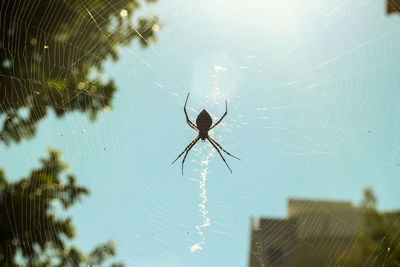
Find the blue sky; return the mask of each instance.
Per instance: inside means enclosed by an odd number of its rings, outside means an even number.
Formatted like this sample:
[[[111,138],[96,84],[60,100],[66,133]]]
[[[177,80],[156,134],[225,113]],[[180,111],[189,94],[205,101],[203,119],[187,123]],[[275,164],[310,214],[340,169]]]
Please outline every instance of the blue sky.
[[[400,134],[399,118],[400,80],[400,16],[385,14],[385,1],[318,1],[314,0],[260,1],[162,1],[148,6],[141,12],[159,15],[162,28],[158,33],[158,42],[144,51],[135,43],[130,47],[120,49],[120,62],[107,64],[103,74],[104,79],[113,77],[119,89],[109,112],[103,112],[93,124],[85,115],[76,113],[59,120],[52,115],[40,124],[36,138],[0,151],[4,169],[9,179],[17,179],[27,174],[28,170],[39,165],[38,158],[46,155],[46,147],[59,148],[63,153],[63,158],[80,183],[89,187],[91,195],[69,211],[77,228],[76,244],[86,250],[111,238],[118,244],[117,258],[130,266],[245,266],[248,261],[250,218],[260,216],[285,217],[287,198],[342,200],[360,203],[363,188],[372,187],[379,200],[378,207],[383,210],[399,208]],[[189,90],[188,112],[192,121],[204,107],[217,120],[224,112],[224,99],[228,100],[228,116],[210,133],[224,148],[243,160],[225,157],[232,170],[232,175],[209,144],[198,142],[185,161],[185,175],[181,176],[180,161],[170,164],[182,150],[196,137],[196,133],[186,124],[183,109],[185,98]],[[195,228],[204,222],[198,205],[202,202],[200,183],[204,169],[206,197],[205,209],[211,225],[201,228],[205,241]],[[202,249],[191,253],[189,248],[200,241]]]

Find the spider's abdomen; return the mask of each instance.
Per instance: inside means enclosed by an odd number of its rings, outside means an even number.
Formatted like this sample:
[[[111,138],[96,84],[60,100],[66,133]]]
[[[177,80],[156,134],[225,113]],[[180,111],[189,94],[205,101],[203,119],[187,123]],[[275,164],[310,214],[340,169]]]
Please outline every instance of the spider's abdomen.
[[[212,119],[208,112],[204,109],[203,109],[196,119],[196,123],[197,127],[198,128],[200,132],[207,131],[208,131],[212,124]]]

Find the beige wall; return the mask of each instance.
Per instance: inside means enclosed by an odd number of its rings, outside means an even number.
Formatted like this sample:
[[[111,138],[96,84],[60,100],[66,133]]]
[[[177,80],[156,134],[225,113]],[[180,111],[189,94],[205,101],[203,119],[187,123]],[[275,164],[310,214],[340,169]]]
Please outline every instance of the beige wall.
[[[258,220],[253,220],[252,227],[251,243],[249,263],[250,267],[267,266],[334,266],[334,263],[346,252],[351,251],[353,245],[359,228],[361,224],[361,211],[347,202],[319,201],[292,199],[288,201],[288,219],[273,219],[263,218]]]

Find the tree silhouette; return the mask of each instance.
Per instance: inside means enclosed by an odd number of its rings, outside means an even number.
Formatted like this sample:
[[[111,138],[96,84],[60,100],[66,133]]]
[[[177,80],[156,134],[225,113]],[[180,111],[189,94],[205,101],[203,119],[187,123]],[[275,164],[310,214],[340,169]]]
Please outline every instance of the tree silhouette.
[[[135,38],[143,48],[156,39],[155,33],[159,28],[156,17],[149,18],[136,16],[140,7],[137,0],[26,0],[22,1],[1,0],[0,8],[0,141],[7,145],[34,137],[38,123],[52,110],[59,118],[69,112],[78,111],[85,113],[94,121],[98,112],[111,106],[113,96],[117,88],[112,80],[101,79],[102,65],[106,60],[118,60],[118,47],[130,44]],[[87,188],[77,185],[75,176],[64,173],[66,166],[60,159],[60,152],[50,149],[49,157],[41,160],[42,167],[31,172],[29,176],[13,183],[8,183],[0,168],[0,266],[95,266],[103,264],[109,257],[115,254],[115,247],[111,240],[99,245],[86,255],[70,244],[75,234],[71,218],[58,217],[60,209],[67,209],[90,192]],[[133,17],[137,18],[135,23],[131,23]],[[145,0],[150,3],[156,0]],[[116,267],[123,264],[112,264]]]
[[[87,255],[83,255],[77,248],[67,245],[74,236],[74,228],[70,218],[61,218],[57,216],[56,207],[60,203],[64,211],[90,192],[84,187],[77,185],[75,176],[65,173],[66,165],[60,160],[61,154],[58,150],[49,150],[49,157],[41,159],[42,167],[32,171],[29,176],[14,183],[7,183],[2,170],[0,168],[0,266],[95,266],[100,265],[109,257],[115,254],[114,244],[110,241],[97,247]],[[111,266],[123,266],[120,264],[115,264]]]
[[[30,138],[34,136],[38,122],[46,116],[49,110],[53,110],[58,117],[68,112],[77,111],[88,113],[91,120],[95,120],[97,113],[101,110],[110,106],[116,87],[112,80],[104,81],[100,78],[103,62],[108,59],[118,60],[117,46],[130,44],[132,40],[137,39],[142,47],[146,47],[150,42],[155,40],[155,31],[158,30],[157,18],[138,18],[135,26],[130,23],[132,17],[140,9],[137,0],[77,0],[73,1],[59,0],[2,0],[0,7],[0,25],[2,34],[0,36],[0,122],[3,126],[0,130],[0,139],[6,144]]]
[[[366,189],[364,192],[364,197],[361,203],[361,207],[363,208],[363,224],[360,230],[355,243],[351,251],[346,252],[340,259],[338,266],[400,266],[400,210],[388,212],[378,212],[376,206],[377,200],[371,189]]]

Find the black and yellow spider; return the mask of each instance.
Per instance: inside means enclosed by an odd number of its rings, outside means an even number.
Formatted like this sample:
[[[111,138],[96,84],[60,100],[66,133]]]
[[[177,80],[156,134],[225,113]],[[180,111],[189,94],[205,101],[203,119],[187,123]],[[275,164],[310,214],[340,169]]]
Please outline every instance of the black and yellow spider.
[[[183,168],[185,160],[190,150],[197,142],[200,138],[203,142],[207,139],[213,146],[217,151],[232,174],[232,171],[229,166],[220,152],[218,148],[219,148],[227,154],[234,158],[239,159],[238,157],[234,156],[221,147],[217,142],[208,135],[208,132],[220,123],[227,114],[227,102],[225,99],[226,106],[226,110],[223,116],[212,126],[212,119],[208,112],[204,108],[196,118],[196,126],[191,122],[187,114],[186,110],[186,106],[190,93],[188,93],[185,103],[184,107],[184,111],[186,118],[186,120],[190,127],[197,131],[198,135],[184,150],[172,163],[172,164],[180,157],[186,152],[182,162],[182,176],[183,174]]]

